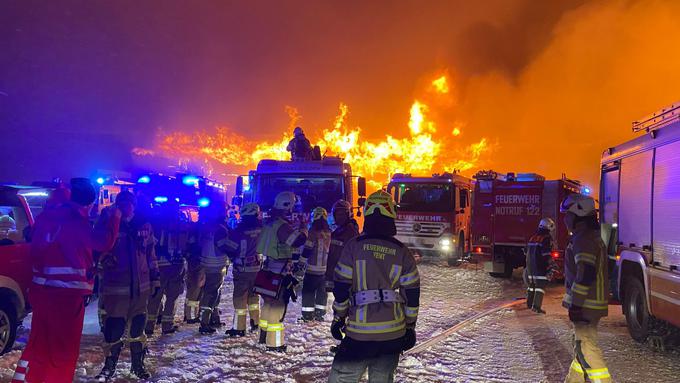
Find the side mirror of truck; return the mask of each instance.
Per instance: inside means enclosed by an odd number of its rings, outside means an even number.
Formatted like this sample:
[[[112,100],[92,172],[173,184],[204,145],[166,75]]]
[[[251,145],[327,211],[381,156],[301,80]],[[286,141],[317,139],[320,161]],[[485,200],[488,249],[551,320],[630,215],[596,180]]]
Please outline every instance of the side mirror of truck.
[[[241,196],[243,193],[243,188],[244,190],[243,183],[243,178],[242,176],[238,176],[236,180],[236,186],[235,195],[237,196]]]
[[[357,182],[358,194],[361,198],[362,197],[366,196],[366,179],[363,177],[359,177]],[[363,204],[359,204],[362,206],[363,206]]]
[[[364,206],[366,202],[366,198],[365,197],[362,197],[358,198],[357,217],[359,217],[362,215],[362,211]]]

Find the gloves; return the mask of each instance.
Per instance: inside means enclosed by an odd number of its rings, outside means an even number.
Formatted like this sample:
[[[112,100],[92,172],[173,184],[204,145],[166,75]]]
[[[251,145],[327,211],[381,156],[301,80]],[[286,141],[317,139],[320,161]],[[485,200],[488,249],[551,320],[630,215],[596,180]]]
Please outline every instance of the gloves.
[[[403,351],[409,350],[410,349],[414,347],[416,343],[416,333],[414,328],[406,328],[406,332],[403,338],[403,345],[402,347]]]
[[[590,323],[588,322],[590,321],[583,317],[583,314],[582,307],[576,306],[571,306],[568,312],[570,321],[575,323],[579,322]]]
[[[343,340],[344,336],[344,332],[346,325],[344,318],[334,317],[334,318],[331,325],[331,333],[333,337],[337,340]]]
[[[159,286],[155,286],[153,292],[151,296],[153,298],[157,297],[157,296],[160,292],[161,291],[161,287]]]

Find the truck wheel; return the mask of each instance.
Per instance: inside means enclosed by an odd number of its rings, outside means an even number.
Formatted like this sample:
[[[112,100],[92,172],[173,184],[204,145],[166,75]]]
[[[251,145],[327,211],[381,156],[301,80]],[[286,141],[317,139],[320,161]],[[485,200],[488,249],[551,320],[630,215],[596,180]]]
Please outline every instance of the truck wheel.
[[[461,262],[460,258],[452,257],[450,257],[446,259],[449,266],[458,266],[462,263]]]
[[[623,305],[623,309],[626,319],[628,329],[631,336],[636,342],[645,342],[649,335],[650,330],[650,326],[653,320],[647,308],[647,298],[643,284],[639,278],[633,277],[626,280],[625,292]]]
[[[10,301],[6,300],[0,300],[0,355],[10,351],[14,343],[16,336],[17,324],[17,316],[16,309]]]

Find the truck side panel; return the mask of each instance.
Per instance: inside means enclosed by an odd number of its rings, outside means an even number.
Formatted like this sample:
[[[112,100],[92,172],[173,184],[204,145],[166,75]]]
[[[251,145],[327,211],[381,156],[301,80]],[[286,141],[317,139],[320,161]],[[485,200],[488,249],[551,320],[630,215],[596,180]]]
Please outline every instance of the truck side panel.
[[[619,241],[625,246],[633,248],[651,247],[651,207],[652,165],[653,151],[648,151],[630,157],[624,158],[621,165],[621,172],[619,204]]]
[[[542,203],[543,181],[537,182],[523,182],[497,183],[494,192],[494,245],[514,245],[524,247],[536,229],[541,218]]]

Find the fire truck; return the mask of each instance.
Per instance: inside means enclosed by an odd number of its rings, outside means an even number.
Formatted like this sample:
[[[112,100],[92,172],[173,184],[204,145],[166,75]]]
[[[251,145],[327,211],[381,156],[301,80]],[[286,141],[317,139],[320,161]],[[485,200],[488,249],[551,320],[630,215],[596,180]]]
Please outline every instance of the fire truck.
[[[339,199],[343,199],[351,203],[353,199],[353,178],[351,166],[338,157],[326,157],[318,159],[299,161],[283,161],[267,159],[261,160],[254,171],[250,171],[245,186],[243,176],[238,176],[236,184],[236,195],[232,203],[236,205],[255,201],[265,212],[272,208],[276,196],[279,192],[286,191],[294,192],[299,199],[295,209],[295,214],[307,214],[316,207],[322,207],[330,212],[333,204]],[[359,197],[358,206],[363,206],[366,193],[366,180],[362,177],[358,177],[357,188]]]
[[[510,277],[514,269],[525,266],[525,250],[528,240],[536,231],[539,221],[545,217],[552,218],[556,224],[556,240],[555,247],[551,253],[551,268],[548,279],[554,280],[563,279],[564,251],[567,245],[569,233],[563,221],[563,215],[559,210],[560,202],[571,193],[589,193],[588,188],[583,188],[579,182],[563,177],[557,180],[546,180],[543,176],[533,173],[513,173],[501,174],[491,170],[479,172],[472,178],[476,179],[472,206],[472,237],[473,259],[484,265],[484,270],[494,277]]]
[[[603,241],[607,244],[611,264],[615,264],[612,283],[614,296],[621,302],[630,334],[635,341],[643,342],[651,336],[662,337],[673,329],[669,324],[680,328],[680,232],[678,228],[680,220],[680,102],[633,123],[633,132],[643,134],[629,141],[605,150],[601,159],[600,210]]]
[[[458,265],[468,249],[470,222],[470,196],[472,188],[472,180],[457,174],[446,173],[440,174],[434,174],[430,177],[418,177],[407,174],[396,173],[392,178],[386,189],[394,198],[398,205],[398,214],[396,222],[397,230],[397,238],[417,254],[423,256],[433,255],[445,258],[450,265]]]

